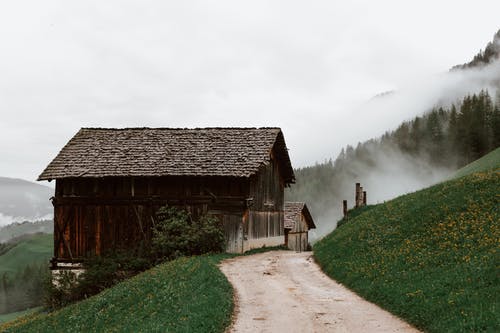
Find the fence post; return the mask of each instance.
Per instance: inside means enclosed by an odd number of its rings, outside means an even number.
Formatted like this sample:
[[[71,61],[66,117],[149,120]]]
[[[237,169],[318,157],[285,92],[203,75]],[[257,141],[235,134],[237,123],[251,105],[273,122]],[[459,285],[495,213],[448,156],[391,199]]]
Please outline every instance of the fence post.
[[[355,189],[355,206],[356,208],[359,207],[360,197],[359,199],[360,193],[360,183],[356,183],[355,186],[356,186]]]

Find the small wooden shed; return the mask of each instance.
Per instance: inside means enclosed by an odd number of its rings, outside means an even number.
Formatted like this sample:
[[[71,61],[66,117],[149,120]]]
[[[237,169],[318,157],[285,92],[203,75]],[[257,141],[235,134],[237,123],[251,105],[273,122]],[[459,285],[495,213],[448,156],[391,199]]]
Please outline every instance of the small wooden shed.
[[[228,252],[242,252],[255,247],[279,245],[284,243],[284,188],[294,182],[294,175],[282,131],[278,128],[208,128],[186,129],[158,128],[129,128],[121,129],[99,128],[82,128],[64,147],[37,180],[56,180],[55,193],[52,202],[54,206],[54,248],[53,269],[77,262],[88,255],[98,255],[110,249],[125,248],[151,239],[151,227],[155,220],[155,213],[163,205],[177,206],[186,209],[195,217],[204,213],[212,214],[218,218],[224,229]]]
[[[301,252],[307,250],[308,246],[308,231],[315,228],[314,222],[306,204],[302,202],[285,202],[285,219],[284,223],[285,233],[285,244],[289,249]]]

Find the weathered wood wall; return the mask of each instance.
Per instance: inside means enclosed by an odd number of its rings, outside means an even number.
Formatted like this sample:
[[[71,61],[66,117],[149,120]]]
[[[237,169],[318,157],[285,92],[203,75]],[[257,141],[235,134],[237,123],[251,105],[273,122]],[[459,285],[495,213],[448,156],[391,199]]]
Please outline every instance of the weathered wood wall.
[[[307,250],[308,244],[308,232],[309,228],[306,221],[305,217],[301,213],[300,217],[300,221],[296,221],[292,229],[288,231],[287,240],[287,245],[289,249],[294,250],[299,252]]]
[[[260,172],[255,176],[250,179],[250,188],[249,197],[253,199],[252,203],[249,207],[249,216],[248,223],[245,224],[244,233],[245,239],[253,239],[283,236],[283,245],[284,241],[284,183],[280,175],[279,167],[274,158],[271,158],[270,163],[262,166]]]
[[[54,219],[55,223],[54,238],[55,251],[54,256],[59,259],[78,259],[93,254],[100,254],[106,250],[129,247],[151,240],[151,227],[154,221],[156,211],[165,204],[181,207],[189,211],[195,218],[204,212],[215,215],[223,225],[227,242],[227,250],[231,252],[240,252],[242,247],[242,222],[248,190],[248,180],[243,178],[213,177],[198,178],[188,177],[161,177],[145,178],[114,178],[92,179],[78,178],[57,180],[55,197],[53,203],[55,208]]]
[[[224,228],[228,252],[241,252],[252,247],[252,240],[261,240],[257,244],[275,245],[284,243],[284,182],[280,174],[279,166],[272,153],[269,163],[263,165],[258,173],[250,178],[236,177],[127,177],[89,178],[66,178],[56,180],[56,191],[54,201],[54,255],[56,259],[74,261],[93,254],[100,254],[108,250],[120,248],[128,248],[151,240],[151,228],[155,220],[155,214],[158,209],[166,204],[186,209],[195,218],[204,213],[212,214],[218,218]],[[269,239],[268,244],[261,239]]]

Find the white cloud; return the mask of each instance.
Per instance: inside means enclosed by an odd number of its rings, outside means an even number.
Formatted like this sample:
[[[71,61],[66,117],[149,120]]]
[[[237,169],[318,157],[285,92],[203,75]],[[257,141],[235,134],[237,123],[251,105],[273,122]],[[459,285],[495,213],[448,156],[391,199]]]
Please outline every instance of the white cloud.
[[[364,139],[367,135],[381,132],[413,112],[402,110],[403,118],[391,111],[364,118],[356,116],[356,105],[381,91],[397,88],[401,90],[423,77],[429,77],[467,60],[489,41],[497,29],[500,4],[496,1],[477,1],[473,6],[450,1],[422,1],[410,4],[396,1],[303,2],[293,1],[194,1],[190,2],[136,1],[89,1],[81,2],[24,0],[0,3],[0,156],[0,175],[34,179],[80,127],[89,126],[123,127],[128,126],[282,126],[294,164],[300,166],[335,155],[342,145]]]

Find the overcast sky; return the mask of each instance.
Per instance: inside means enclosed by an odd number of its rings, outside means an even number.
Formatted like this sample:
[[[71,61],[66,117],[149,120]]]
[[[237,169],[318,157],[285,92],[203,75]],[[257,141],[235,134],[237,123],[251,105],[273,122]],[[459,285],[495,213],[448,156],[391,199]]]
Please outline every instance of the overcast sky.
[[[367,110],[367,101],[376,94],[390,90],[410,91],[431,82],[454,65],[468,61],[489,42],[500,27],[500,1],[362,1],[149,1],[85,1],[17,0],[0,2],[0,175],[34,180],[80,127],[143,127],[278,126],[283,129],[294,167],[304,166],[336,156],[342,146],[375,137],[420,111],[415,108],[401,108]]]

